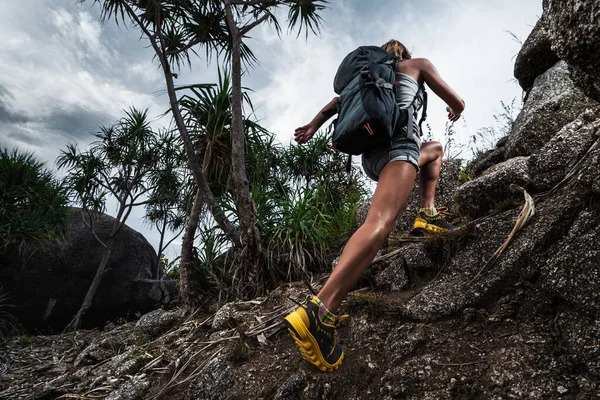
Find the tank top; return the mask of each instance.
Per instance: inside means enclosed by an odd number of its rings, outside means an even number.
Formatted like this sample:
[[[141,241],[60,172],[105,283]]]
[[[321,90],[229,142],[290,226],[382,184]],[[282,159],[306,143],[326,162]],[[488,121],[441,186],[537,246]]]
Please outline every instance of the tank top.
[[[417,110],[419,110],[423,103],[423,91],[419,90],[421,86],[415,79],[405,73],[395,72],[396,80],[396,99],[397,103],[400,108],[406,108],[414,101],[415,117],[413,120],[413,124],[414,132],[419,132],[418,134],[420,135],[418,128]],[[402,128],[406,130],[406,127]]]

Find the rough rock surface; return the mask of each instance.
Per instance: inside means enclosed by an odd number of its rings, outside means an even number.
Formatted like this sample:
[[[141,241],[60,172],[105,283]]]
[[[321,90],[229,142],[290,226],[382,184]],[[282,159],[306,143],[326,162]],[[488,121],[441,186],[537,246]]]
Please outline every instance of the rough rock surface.
[[[582,91],[575,86],[570,77],[568,64],[561,60],[543,74],[537,77],[524,105],[522,110],[516,119],[506,145],[506,151],[505,155],[507,159],[516,156],[528,156],[540,148],[560,130],[563,126],[572,121],[586,108],[594,103],[584,95]]]
[[[51,246],[47,251],[38,251],[21,257],[15,252],[6,255],[0,268],[0,278],[5,290],[11,292],[11,301],[18,306],[13,313],[28,330],[60,331],[65,327],[80,307],[100,263],[103,249],[83,221],[84,211],[72,207],[68,222],[68,240],[65,246]],[[103,278],[92,304],[83,321],[83,327],[104,326],[107,321],[122,317],[130,317],[139,312],[145,313],[170,300],[172,295],[165,281],[155,281],[151,279],[156,267],[156,252],[141,234],[125,225],[116,236],[116,242],[109,260],[108,271]],[[93,223],[99,238],[106,238],[114,222],[112,217],[103,214]]]
[[[549,190],[561,181],[576,165],[600,135],[600,109],[588,109],[574,121],[565,126],[543,147],[529,158],[528,165],[533,185],[537,191]]]
[[[496,165],[487,170],[485,174],[474,179],[460,186],[456,191],[454,195],[453,201],[457,206],[462,216],[472,219],[486,215],[491,210],[504,208],[506,204],[511,202],[515,195],[510,192],[509,188],[510,184],[516,184],[522,187],[527,187],[531,179],[528,170],[528,157],[516,157]]]
[[[486,170],[492,166],[499,163],[505,161],[505,146],[498,146],[494,148],[487,151],[476,158],[472,160],[469,166],[469,170],[472,178],[479,176]]]
[[[545,0],[543,4],[544,8],[544,23],[547,28],[553,49],[560,58],[566,60],[573,68],[573,78],[577,85],[591,98],[600,101],[600,43],[598,39],[600,35],[600,0]]]
[[[515,60],[514,71],[514,75],[517,80],[524,91],[528,92],[532,87],[536,78],[558,62],[560,60],[551,48],[551,42],[543,18],[537,22],[532,31],[524,43]]]

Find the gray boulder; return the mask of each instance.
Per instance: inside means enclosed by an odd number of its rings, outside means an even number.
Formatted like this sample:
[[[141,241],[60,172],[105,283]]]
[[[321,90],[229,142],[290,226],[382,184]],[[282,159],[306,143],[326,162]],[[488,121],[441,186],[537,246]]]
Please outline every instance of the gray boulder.
[[[49,246],[46,250],[20,254],[16,251],[8,252],[0,265],[0,278],[5,290],[10,292],[11,300],[17,307],[13,313],[28,330],[53,331],[62,330],[79,309],[102,258],[103,248],[83,221],[84,211],[78,208],[72,208],[68,220],[68,239],[66,244]],[[114,247],[111,253],[107,269],[93,301],[82,322],[84,327],[103,327],[109,320],[132,317],[137,313],[143,314],[160,306],[173,296],[173,288],[168,288],[164,281],[156,281],[152,279],[156,266],[156,252],[143,236],[126,225],[117,234]],[[106,214],[95,217],[94,228],[99,238],[107,238],[115,220]]]
[[[600,101],[600,43],[598,39],[600,35],[600,0],[545,0],[543,4],[545,25],[552,44],[552,48],[560,58],[566,60],[573,68],[573,81],[591,98]]]
[[[514,124],[506,145],[505,158],[529,155],[539,149],[559,131],[566,124],[576,119],[579,114],[594,103],[584,95],[582,91],[575,86],[569,75],[569,66],[562,60],[541,75],[537,77],[524,105]]]
[[[516,157],[494,166],[487,170],[485,174],[470,181],[462,185],[456,190],[453,201],[459,209],[461,215],[473,219],[486,215],[489,211],[495,208],[502,208],[504,203],[511,200],[514,196],[509,190],[510,184],[516,184],[523,187],[527,186],[531,179],[527,168],[528,157]]]
[[[536,78],[554,65],[560,60],[551,48],[551,43],[543,18],[538,21],[530,34],[524,43],[516,58],[514,68],[514,75],[517,80],[524,91],[528,92],[532,87]]]
[[[600,270],[598,266],[600,259],[600,249],[598,245],[598,237],[600,237],[600,226],[596,224],[600,217],[600,204],[596,203],[591,207],[581,212],[567,235],[558,243],[554,246],[557,252],[543,267],[543,287],[552,297],[562,299],[570,304],[575,309],[594,318],[600,318],[600,293],[598,289],[600,282]]]
[[[597,108],[587,110],[574,121],[565,126],[543,147],[529,158],[528,166],[534,187],[538,191],[549,190],[563,179],[577,163],[597,139],[597,134],[600,127],[600,112]]]
[[[406,303],[402,312],[405,317],[418,321],[433,321],[453,315],[469,307],[478,307],[483,304],[489,304],[501,297],[501,295],[514,289],[516,283],[533,279],[551,256],[550,247],[566,234],[583,207],[582,194],[567,189],[537,205],[537,211],[528,224],[516,237],[494,266],[486,266],[487,261],[506,239],[513,228],[519,209],[516,208],[483,220],[473,226],[472,238],[462,245],[460,251],[449,261],[437,280],[432,281]]]

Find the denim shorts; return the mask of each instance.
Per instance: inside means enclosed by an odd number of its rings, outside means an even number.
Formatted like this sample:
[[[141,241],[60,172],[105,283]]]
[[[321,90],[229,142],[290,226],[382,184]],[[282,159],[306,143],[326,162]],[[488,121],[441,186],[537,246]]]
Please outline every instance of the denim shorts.
[[[405,126],[392,141],[387,145],[373,150],[362,155],[362,166],[367,176],[374,181],[378,181],[379,176],[384,167],[390,162],[395,161],[404,161],[408,162],[416,168],[417,172],[419,171],[418,163],[419,153],[421,145],[421,141],[417,131],[413,133],[413,137],[408,139]]]

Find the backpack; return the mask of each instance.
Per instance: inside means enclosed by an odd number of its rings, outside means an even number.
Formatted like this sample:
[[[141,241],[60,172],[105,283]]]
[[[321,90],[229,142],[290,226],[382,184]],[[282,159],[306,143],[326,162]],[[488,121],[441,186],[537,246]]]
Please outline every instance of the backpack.
[[[341,63],[334,79],[334,90],[339,96],[338,117],[333,123],[334,128],[332,139],[334,148],[350,155],[359,155],[390,142],[399,124],[408,125],[409,138],[412,134],[413,117],[415,112],[413,104],[404,109],[400,109],[396,102],[395,67],[398,60],[386,52],[383,48],[376,46],[362,46],[347,55]],[[426,116],[426,95],[424,91],[424,112],[419,127]],[[421,85],[420,90],[425,90]]]

